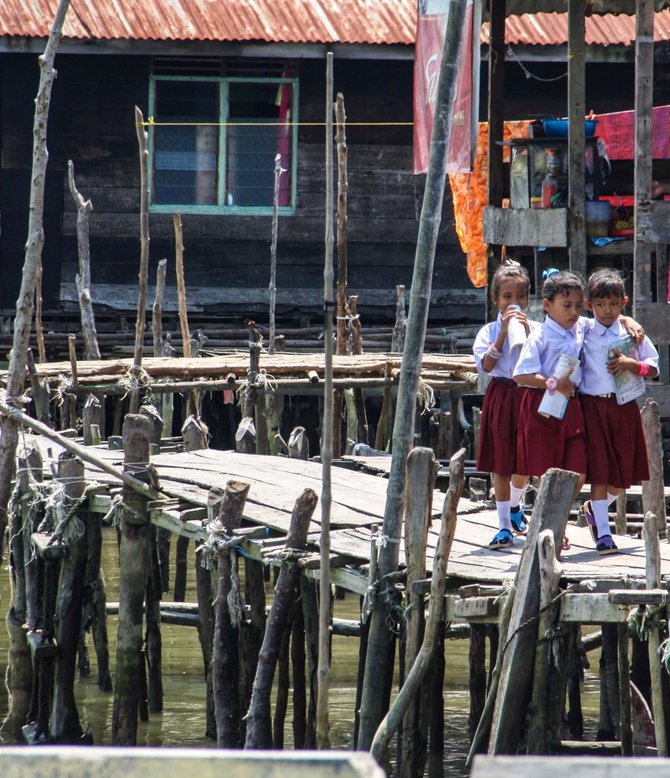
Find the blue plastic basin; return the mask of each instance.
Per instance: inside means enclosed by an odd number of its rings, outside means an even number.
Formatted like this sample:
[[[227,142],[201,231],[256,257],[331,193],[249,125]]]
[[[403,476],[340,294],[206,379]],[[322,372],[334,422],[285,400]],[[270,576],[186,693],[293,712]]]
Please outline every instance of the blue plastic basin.
[[[568,119],[543,119],[542,123],[546,137],[567,137],[568,133]],[[597,120],[585,120],[585,135],[588,137],[594,136],[596,130]]]

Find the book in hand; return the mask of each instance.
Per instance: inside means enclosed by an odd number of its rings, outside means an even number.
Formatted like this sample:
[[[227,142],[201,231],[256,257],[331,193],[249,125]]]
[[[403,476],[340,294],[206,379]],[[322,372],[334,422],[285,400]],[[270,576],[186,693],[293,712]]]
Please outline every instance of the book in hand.
[[[622,405],[629,402],[645,393],[645,383],[643,377],[625,370],[624,372],[614,378],[616,396],[618,405]],[[608,361],[616,357],[618,352],[622,355],[638,359],[638,352],[636,344],[634,340],[631,336],[626,336],[609,344],[607,350],[607,357]]]
[[[546,389],[537,412],[546,417],[554,417],[560,420],[564,417],[569,398],[557,390]],[[559,379],[569,375],[573,383],[579,383],[580,365],[579,359],[561,353],[554,371],[554,378]]]

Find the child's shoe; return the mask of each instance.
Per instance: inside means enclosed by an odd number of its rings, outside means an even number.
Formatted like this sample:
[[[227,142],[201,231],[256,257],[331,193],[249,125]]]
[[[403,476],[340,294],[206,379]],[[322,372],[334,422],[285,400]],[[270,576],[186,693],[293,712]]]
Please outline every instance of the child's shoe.
[[[592,512],[591,501],[587,499],[582,506],[582,512],[593,538],[594,542],[598,543],[598,536],[596,520]]]
[[[513,537],[511,532],[507,529],[500,529],[489,544],[489,548],[495,550],[506,548],[513,545]]]
[[[518,506],[510,511],[510,520],[514,533],[518,535],[526,534],[528,527],[524,514],[520,506]]]
[[[615,543],[611,535],[603,535],[598,541],[596,547],[597,553],[600,555],[607,555],[614,554],[618,553],[618,548]]]

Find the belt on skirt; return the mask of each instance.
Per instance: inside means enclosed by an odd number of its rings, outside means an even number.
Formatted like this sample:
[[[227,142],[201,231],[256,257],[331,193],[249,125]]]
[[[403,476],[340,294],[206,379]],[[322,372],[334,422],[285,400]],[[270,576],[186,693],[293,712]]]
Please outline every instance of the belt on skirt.
[[[492,380],[499,381],[499,382],[512,384],[516,386],[518,385],[514,380],[509,378],[496,376],[492,376]]]
[[[616,399],[616,392],[608,392],[610,393],[598,394],[593,394],[581,393],[586,397],[592,397],[602,399]]]

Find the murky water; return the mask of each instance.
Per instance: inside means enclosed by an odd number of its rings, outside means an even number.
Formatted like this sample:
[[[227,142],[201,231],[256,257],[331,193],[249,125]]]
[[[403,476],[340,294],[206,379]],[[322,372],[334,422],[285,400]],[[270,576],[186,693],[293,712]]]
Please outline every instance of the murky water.
[[[149,722],[139,722],[138,745],[213,747],[213,743],[205,737],[205,689],[201,653],[196,630],[191,627],[162,624],[163,658],[164,710],[162,714],[152,714]],[[445,713],[445,774],[454,778],[468,775],[463,763],[468,746],[467,723],[469,701],[467,686],[467,641],[449,641],[446,648]],[[345,749],[351,747],[358,657],[358,639],[335,636],[333,642],[332,674],[329,709],[332,747]],[[92,673],[90,678],[78,682],[76,692],[82,726],[90,725],[96,744],[110,744],[112,695],[99,692],[96,683],[95,652],[89,638]],[[109,601],[118,601],[118,557],[115,534],[110,528],[104,532],[103,567],[107,583]],[[584,690],[583,705],[588,728],[595,728],[598,702],[597,656],[592,654]],[[335,615],[342,618],[358,618],[358,597],[351,595],[335,602]],[[10,593],[6,563],[0,571],[0,608],[4,616],[9,606]],[[5,628],[0,626],[0,672],[4,678],[6,668],[8,641]],[[116,635],[116,618],[109,617],[110,648],[113,672]],[[0,684],[0,720],[5,718],[8,707],[7,693],[4,684]],[[195,601],[193,563],[191,559],[187,595],[187,601]],[[287,744],[291,741],[289,709],[286,727]]]

